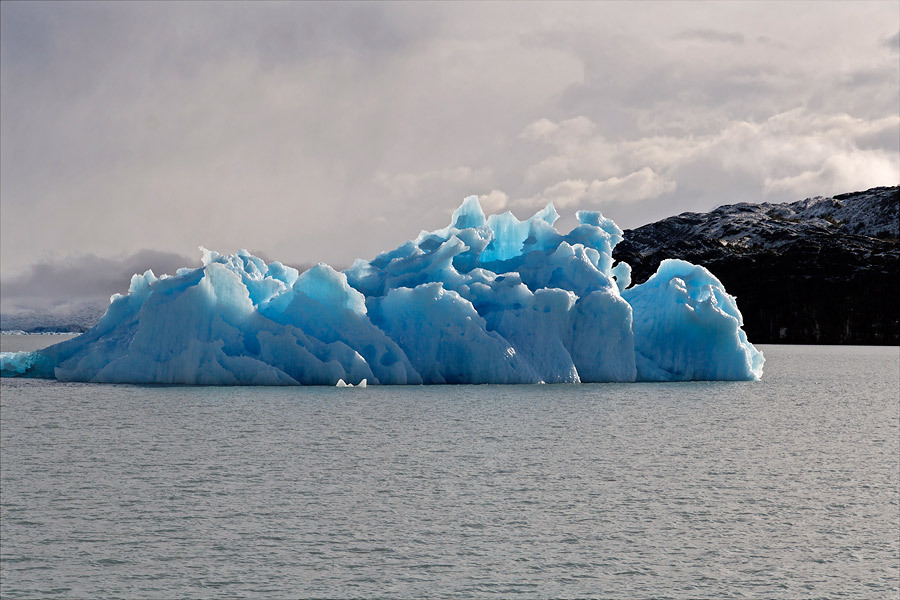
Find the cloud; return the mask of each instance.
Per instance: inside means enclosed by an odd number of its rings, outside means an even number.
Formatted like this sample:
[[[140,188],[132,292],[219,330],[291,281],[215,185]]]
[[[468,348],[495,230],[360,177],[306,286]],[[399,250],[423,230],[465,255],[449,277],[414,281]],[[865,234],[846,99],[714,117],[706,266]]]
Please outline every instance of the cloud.
[[[836,154],[829,156],[822,162],[821,167],[778,179],[766,178],[763,187],[764,193],[768,195],[787,195],[799,198],[810,194],[810,190],[821,190],[821,195],[833,195],[844,192],[864,190],[871,187],[900,185],[900,177],[896,160],[880,151],[868,151],[864,152]]]
[[[510,153],[508,143],[534,115],[582,75],[579,59],[556,49],[526,47],[514,30],[474,33],[467,11],[440,5],[333,5],[326,3],[239,5],[69,5],[3,3],[0,103],[2,229],[0,258],[4,273],[21,272],[44,252],[108,255],[150,247],[186,254],[199,244],[227,252],[250,245],[288,262],[325,261],[344,264],[398,243],[444,213],[465,196],[501,187],[489,176],[499,153]],[[375,217],[385,218],[383,226],[372,228]]]
[[[496,189],[486,194],[479,196],[479,201],[486,214],[494,214],[502,212],[507,208],[509,201],[507,194],[499,190]]]
[[[666,179],[648,167],[644,168],[621,177],[613,177],[603,180],[595,179],[591,181],[579,180],[565,180],[552,185],[536,196],[518,201],[517,204],[534,208],[552,201],[557,208],[564,209],[580,205],[599,207],[614,203],[633,203],[673,192],[677,186],[676,182]]]
[[[164,273],[173,274],[181,267],[200,267],[199,255],[192,259],[172,253],[145,249],[121,258],[107,258],[89,254],[42,261],[30,266],[27,271],[17,276],[2,280],[4,312],[11,306],[25,303],[29,305],[95,299],[106,300],[113,293],[124,293],[128,288],[132,275],[151,269],[158,277]]]
[[[711,29],[690,29],[678,33],[672,37],[672,39],[682,41],[697,41],[711,43],[723,43],[741,45],[745,43],[745,36],[739,33],[728,32]]]
[[[690,199],[698,203],[695,209],[704,210],[733,199],[737,181],[748,199],[791,200],[816,194],[833,194],[881,185],[897,185],[900,181],[900,115],[868,120],[841,114],[820,114],[800,107],[759,121],[732,121],[705,135],[653,136],[611,140],[599,135],[562,136],[565,125],[543,118],[526,127],[522,136],[550,149],[550,154],[525,170],[525,181],[547,182],[540,192],[514,199],[513,204],[534,209],[551,200],[559,209],[581,205],[608,208],[615,204],[616,217],[636,215],[644,201],[656,201],[655,210],[673,211],[672,205],[688,207]],[[588,132],[594,129],[580,116],[578,131]]]
[[[896,33],[885,40],[884,44],[891,49],[892,52],[896,52],[900,51],[900,31],[896,32]]]
[[[521,138],[530,141],[547,142],[559,147],[565,147],[589,137],[594,133],[596,126],[590,119],[584,116],[579,116],[556,123],[546,118],[539,119],[525,128],[520,135]]]
[[[677,187],[676,182],[665,178],[648,167],[646,167],[622,177],[613,177],[602,181],[598,180],[592,181],[587,189],[588,196],[596,203],[623,202],[636,202],[656,197],[673,192]]]
[[[492,173],[490,168],[479,169],[462,166],[458,167],[429,171],[421,173],[402,173],[392,174],[382,171],[377,172],[373,179],[375,183],[385,188],[394,196],[404,198],[413,198],[448,192],[460,193],[467,189],[483,186],[490,180]]]
[[[517,203],[532,208],[551,202],[558,208],[565,208],[580,203],[586,196],[589,183],[583,180],[563,180],[547,188],[540,194],[527,199],[521,200]]]

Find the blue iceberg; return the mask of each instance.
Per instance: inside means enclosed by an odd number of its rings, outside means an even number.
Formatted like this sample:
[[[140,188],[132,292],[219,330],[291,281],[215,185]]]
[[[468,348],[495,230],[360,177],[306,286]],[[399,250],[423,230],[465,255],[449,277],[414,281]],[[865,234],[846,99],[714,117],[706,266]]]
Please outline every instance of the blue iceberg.
[[[1,353],[2,376],[54,378],[62,381],[220,385],[271,385],[402,384],[618,382],[694,380],[756,380],[762,375],[763,355],[747,340],[735,300],[707,269],[683,261],[667,259],[644,284],[630,286],[631,269],[626,263],[613,264],[612,250],[622,239],[622,230],[598,212],[578,211],[579,225],[564,236],[553,227],[559,215],[551,204],[524,222],[509,213],[487,217],[473,195],[454,212],[449,227],[426,233],[369,261],[359,260],[342,273],[322,263],[302,273],[278,262],[267,263],[243,250],[231,255],[202,249],[202,267],[179,269],[174,276],[134,275],[126,295],[113,295],[108,310],[96,326],[80,336],[36,352]]]

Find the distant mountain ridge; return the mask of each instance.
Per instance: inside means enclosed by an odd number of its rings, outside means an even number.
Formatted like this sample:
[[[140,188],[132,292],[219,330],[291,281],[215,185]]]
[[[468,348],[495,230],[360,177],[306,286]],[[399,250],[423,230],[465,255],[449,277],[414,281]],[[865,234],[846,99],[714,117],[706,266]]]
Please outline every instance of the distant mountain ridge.
[[[830,197],[816,197],[790,203],[743,203],[721,206],[707,213],[685,213],[625,232],[624,239],[614,250],[614,258],[632,264],[634,283],[646,281],[664,258],[680,258],[705,266],[723,282],[727,290],[737,297],[750,341],[757,343],[900,344],[900,191],[900,187],[882,187]]]
[[[13,310],[0,314],[0,329],[4,332],[19,331],[29,333],[69,332],[76,333],[82,333],[94,326],[108,309],[109,302],[100,300],[82,300],[55,306],[49,306],[39,305],[29,310],[17,307]]]

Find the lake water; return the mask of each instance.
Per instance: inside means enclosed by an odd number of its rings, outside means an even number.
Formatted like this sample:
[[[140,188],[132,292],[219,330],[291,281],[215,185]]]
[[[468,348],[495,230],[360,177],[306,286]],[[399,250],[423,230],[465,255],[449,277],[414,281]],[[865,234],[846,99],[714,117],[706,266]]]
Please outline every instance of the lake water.
[[[897,598],[900,588],[900,348],[765,346],[766,372],[760,383],[725,383],[329,388],[205,388],[70,384],[34,380],[2,379],[0,421],[0,589],[3,597],[401,597],[616,597],[693,598],[760,597]]]

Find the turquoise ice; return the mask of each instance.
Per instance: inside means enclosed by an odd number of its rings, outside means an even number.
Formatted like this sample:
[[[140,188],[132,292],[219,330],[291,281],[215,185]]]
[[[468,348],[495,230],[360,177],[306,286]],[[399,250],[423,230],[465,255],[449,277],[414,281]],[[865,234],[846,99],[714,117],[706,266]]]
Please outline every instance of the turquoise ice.
[[[681,261],[664,261],[656,274],[643,284],[630,286],[631,271],[627,263],[613,264],[612,252],[623,231],[597,211],[578,211],[579,225],[564,236],[553,227],[559,215],[551,204],[523,222],[510,213],[486,217],[476,197],[468,197],[454,213],[449,226],[420,236],[369,261],[359,260],[342,273],[322,263],[302,273],[278,262],[267,263],[245,251],[225,255],[202,249],[202,267],[180,269],[174,276],[134,275],[126,295],[114,295],[106,314],[95,327],[78,337],[36,352],[1,353],[2,376],[53,378],[64,381],[225,385],[334,385],[338,382],[380,384],[623,382],[685,380],[753,380],[761,377],[764,357],[746,338],[736,301],[707,269]]]

